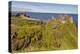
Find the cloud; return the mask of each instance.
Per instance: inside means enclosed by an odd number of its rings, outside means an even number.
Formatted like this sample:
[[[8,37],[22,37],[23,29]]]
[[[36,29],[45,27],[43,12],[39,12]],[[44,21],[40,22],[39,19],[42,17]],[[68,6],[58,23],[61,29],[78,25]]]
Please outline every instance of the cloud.
[[[77,14],[78,13],[77,10],[77,6],[73,5],[66,5],[54,4],[50,4],[36,3],[24,3],[26,4],[17,2],[16,5],[14,2],[12,5],[12,11],[24,11],[31,12],[35,12],[48,13],[68,13]]]

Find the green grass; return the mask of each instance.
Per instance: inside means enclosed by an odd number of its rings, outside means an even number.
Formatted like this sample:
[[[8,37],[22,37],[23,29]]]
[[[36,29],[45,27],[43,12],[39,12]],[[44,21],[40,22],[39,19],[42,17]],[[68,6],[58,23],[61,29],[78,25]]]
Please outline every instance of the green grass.
[[[75,23],[66,22],[68,23],[62,24],[57,20],[53,19],[48,20],[46,24],[45,23],[41,24],[35,24],[38,22],[35,22],[29,21],[20,17],[12,17],[11,20],[11,32],[17,32],[18,34],[16,38],[16,40],[20,40],[29,35],[29,36],[33,36],[31,39],[31,44],[30,42],[29,46],[24,49],[20,49],[15,52],[23,52],[32,51],[36,51],[51,50],[56,50],[71,49],[76,49],[78,47],[77,44],[77,27],[73,24]],[[57,25],[57,28],[53,29],[52,28],[53,25]],[[41,40],[37,40],[39,37],[40,34],[42,36]],[[35,34],[31,34],[34,32],[35,32]],[[36,32],[39,31],[39,33]],[[11,43],[14,44],[14,43],[15,42]],[[15,51],[14,49],[13,52]],[[14,47],[13,45],[12,47]]]

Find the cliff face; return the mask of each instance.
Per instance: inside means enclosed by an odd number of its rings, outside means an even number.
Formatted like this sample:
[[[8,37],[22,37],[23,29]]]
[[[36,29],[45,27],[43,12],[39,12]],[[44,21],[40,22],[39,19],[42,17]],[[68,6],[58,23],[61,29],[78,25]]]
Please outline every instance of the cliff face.
[[[73,22],[73,20],[71,16],[66,15],[64,16],[60,16],[57,20],[56,18],[52,18],[48,19],[45,23],[43,21],[39,22],[41,21],[37,22],[39,21],[36,22],[36,20],[32,20],[24,19],[23,17],[19,18],[19,16],[15,17],[12,17],[11,20],[11,33],[12,31],[11,38],[12,36],[11,40],[12,42],[11,46],[12,48],[12,52],[22,52],[33,51],[48,50],[55,50],[70,49],[76,49],[77,47],[77,28]],[[27,16],[26,18],[28,18]]]
[[[61,15],[59,19],[58,19],[60,22],[64,24],[68,22],[73,23],[73,18],[72,17],[67,15],[63,15],[62,17]]]

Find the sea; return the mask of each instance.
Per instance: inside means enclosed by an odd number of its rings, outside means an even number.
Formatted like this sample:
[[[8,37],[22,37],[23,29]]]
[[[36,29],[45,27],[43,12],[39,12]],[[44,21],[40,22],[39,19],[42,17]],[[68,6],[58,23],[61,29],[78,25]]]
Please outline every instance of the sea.
[[[78,25],[78,14],[71,14],[59,13],[46,13],[34,12],[26,12],[25,11],[26,15],[28,15],[32,18],[44,20],[46,20],[52,17],[52,16],[56,18],[59,18],[60,15],[65,15],[72,16],[74,22],[77,27]],[[11,15],[16,15],[18,13],[25,13],[23,12],[11,12]]]

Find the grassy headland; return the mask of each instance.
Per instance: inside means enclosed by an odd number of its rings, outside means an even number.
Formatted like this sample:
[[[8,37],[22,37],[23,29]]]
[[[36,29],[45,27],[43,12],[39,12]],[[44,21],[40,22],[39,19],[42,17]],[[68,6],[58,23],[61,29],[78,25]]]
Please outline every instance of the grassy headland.
[[[51,50],[57,50],[70,49],[74,49],[78,48],[77,44],[79,43],[77,43],[78,37],[77,39],[78,35],[77,32],[78,34],[77,28],[73,21],[71,17],[67,15],[61,16],[57,19],[53,17],[49,19],[46,21],[42,21],[37,19],[37,20],[30,17],[30,16],[21,15],[17,14],[19,15],[13,16],[11,18],[11,43],[12,41],[11,48],[12,52],[21,52],[36,51]]]

